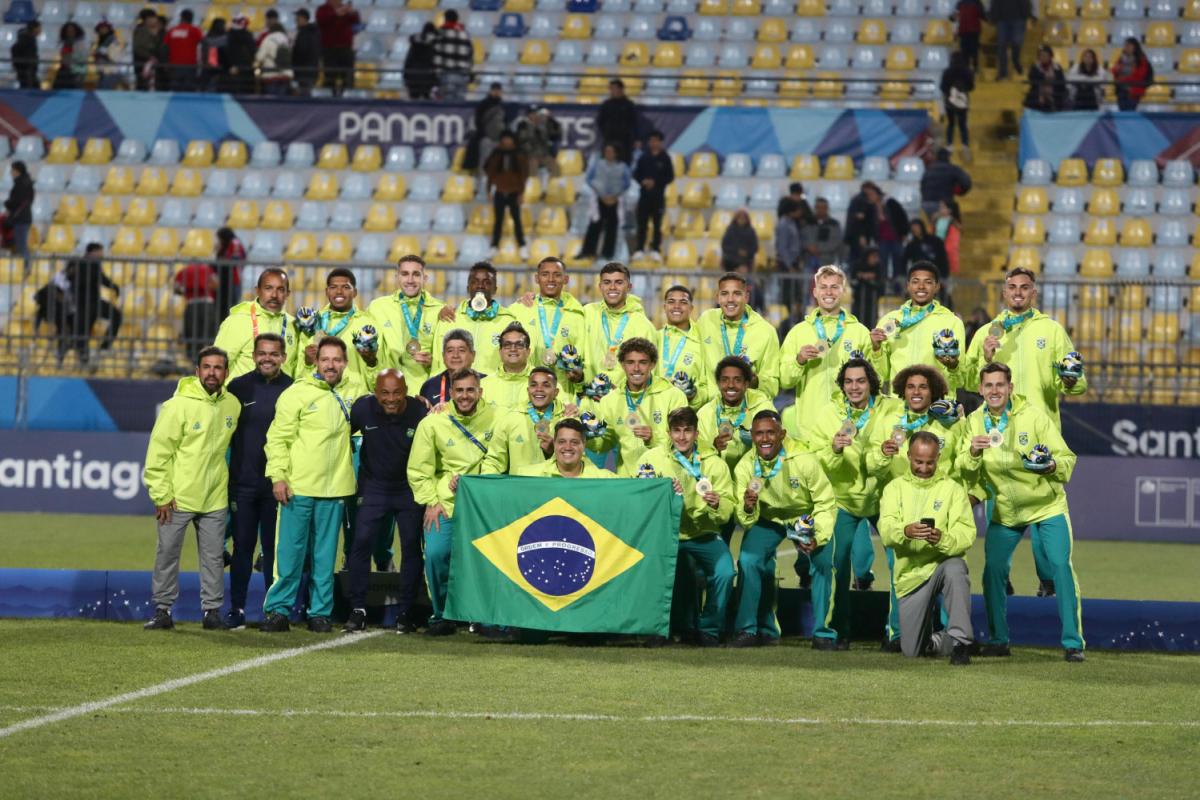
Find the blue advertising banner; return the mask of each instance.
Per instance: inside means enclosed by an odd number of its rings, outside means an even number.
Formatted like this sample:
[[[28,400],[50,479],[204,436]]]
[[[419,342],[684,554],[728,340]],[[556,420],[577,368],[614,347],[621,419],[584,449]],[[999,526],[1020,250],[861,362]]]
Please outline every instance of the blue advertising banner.
[[[1147,458],[1200,459],[1200,406],[1162,406],[1066,403],[1061,408],[1063,435],[1068,445],[1077,455],[1112,456],[1133,456]]]
[[[149,435],[145,433],[107,432],[0,431],[0,510],[14,512],[66,512],[90,514],[152,514],[154,509],[142,485],[141,476]]]
[[[1042,159],[1055,166],[1064,158],[1082,158],[1090,165],[1098,158],[1119,158],[1126,164],[1135,159],[1156,160],[1160,165],[1172,159],[1190,160],[1194,166],[1200,167],[1200,113],[1070,112],[1047,113],[1027,110],[1021,116],[1020,131],[1019,163],[1023,166],[1028,159]]]

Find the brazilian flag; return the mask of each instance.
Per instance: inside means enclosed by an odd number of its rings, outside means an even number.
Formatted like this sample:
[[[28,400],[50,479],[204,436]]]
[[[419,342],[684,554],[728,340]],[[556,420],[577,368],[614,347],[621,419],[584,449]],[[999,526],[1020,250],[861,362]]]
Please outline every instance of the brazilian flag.
[[[591,632],[668,635],[682,501],[666,479],[619,479],[611,480],[497,476],[463,476],[457,487],[447,610],[447,618],[490,624],[559,632]]]

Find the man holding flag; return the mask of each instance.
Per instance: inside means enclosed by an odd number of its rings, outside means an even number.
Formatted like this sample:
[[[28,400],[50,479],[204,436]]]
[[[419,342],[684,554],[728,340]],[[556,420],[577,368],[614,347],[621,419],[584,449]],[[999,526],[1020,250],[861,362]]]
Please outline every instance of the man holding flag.
[[[587,431],[583,423],[577,419],[569,417],[558,420],[554,428],[553,449],[554,457],[527,465],[518,469],[515,474],[532,477],[589,478],[604,479],[617,478],[615,474],[608,470],[595,466],[586,456],[586,443]]]

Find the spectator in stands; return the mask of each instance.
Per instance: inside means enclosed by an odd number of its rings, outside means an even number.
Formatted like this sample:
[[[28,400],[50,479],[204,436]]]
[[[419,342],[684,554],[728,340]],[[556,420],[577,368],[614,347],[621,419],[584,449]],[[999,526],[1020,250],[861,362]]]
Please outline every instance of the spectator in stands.
[[[410,36],[410,42],[403,69],[403,77],[410,99],[416,100],[420,99],[427,100],[432,97],[432,91],[437,82],[434,64],[434,48],[438,36],[437,29],[432,22],[426,22],[421,32]]]
[[[1073,110],[1086,110],[1095,111],[1099,109],[1103,101],[1103,87],[1106,77],[1102,71],[1095,51],[1089,48],[1082,51],[1077,60],[1068,73],[1067,77],[1070,106]]]
[[[224,50],[226,62],[228,66],[225,91],[234,94],[250,94],[254,87],[254,61],[256,50],[253,36],[248,29],[249,19],[243,14],[239,13],[233,17],[231,28],[228,33]]]
[[[905,272],[918,262],[931,262],[936,266],[939,276],[939,284],[942,288],[940,299],[946,304],[947,297],[945,288],[949,277],[949,267],[945,245],[938,236],[930,232],[922,220],[916,219],[911,221],[909,238],[904,251]]]
[[[553,176],[559,174],[556,160],[557,146],[562,134],[561,124],[549,112],[546,108],[533,105],[528,107],[525,117],[517,124],[516,131],[518,147],[526,156],[529,161],[531,172],[540,172],[544,169],[548,175]]]
[[[1026,26],[1033,15],[1031,0],[993,0],[987,17],[996,26],[998,72],[996,80],[1005,80],[1008,76],[1008,58],[1011,51],[1013,67],[1016,74],[1022,74],[1022,68],[1020,64],[1020,54],[1023,44]]]
[[[954,200],[945,200],[940,203],[938,210],[933,220],[934,232],[944,242],[950,276],[958,275],[960,268],[959,254],[960,250],[961,228],[961,215],[958,203]]]
[[[721,244],[722,267],[724,271],[735,271],[744,266],[753,266],[755,257],[759,248],[758,236],[751,222],[749,212],[745,209],[739,209],[734,215],[722,237]]]
[[[666,188],[675,178],[672,160],[663,145],[663,134],[657,130],[650,132],[647,143],[647,151],[642,153],[632,175],[641,187],[636,210],[637,246],[633,261],[644,255],[649,224],[653,223],[653,236],[650,243],[651,258],[661,262],[662,222],[666,201]]]
[[[71,336],[60,339],[58,357],[60,366],[67,349],[75,349],[80,366],[90,363],[89,340],[95,322],[99,319],[107,319],[109,328],[100,345],[101,351],[110,349],[123,321],[123,314],[115,305],[101,298],[100,292],[102,287],[108,287],[119,297],[120,287],[105,274],[102,264],[103,246],[95,241],[87,244],[84,257],[69,261],[63,273],[69,285],[73,308],[67,323]]]
[[[216,297],[217,305],[217,318],[219,323],[227,317],[232,306],[240,301],[241,294],[240,285],[240,272],[246,257],[246,252],[242,243],[230,227],[222,227],[217,230],[214,268],[218,279],[218,285]]]
[[[16,39],[10,49],[10,56],[13,68],[16,74],[19,87],[26,89],[35,89],[40,88],[37,39],[41,31],[41,23],[35,19],[27,23],[18,33]]]
[[[133,60],[136,90],[147,91],[156,89],[158,69],[164,57],[163,32],[160,18],[154,9],[147,8],[139,12],[138,19],[133,32]]]
[[[278,12],[275,8],[267,10],[264,16],[264,27],[255,37],[256,53],[257,49],[271,32],[271,26],[277,24],[281,24]]]
[[[576,255],[575,259],[594,259],[597,255],[597,246],[600,245],[600,255],[604,261],[611,261],[615,256],[621,199],[632,183],[632,175],[629,165],[619,159],[617,145],[608,142],[603,149],[603,158],[593,160],[586,175],[586,184],[591,190],[593,200],[589,210],[589,223],[580,252]]]
[[[638,131],[638,110],[633,101],[626,96],[624,82],[618,78],[609,81],[609,97],[600,104],[596,119],[595,126],[598,142],[611,143],[617,145],[619,157],[626,163],[632,163]]]
[[[98,75],[98,90],[110,90],[128,87],[120,64],[124,47],[111,24],[103,18],[95,27],[96,40],[92,51],[93,59]]]
[[[903,278],[903,241],[908,232],[909,222],[907,213],[898,201],[884,194],[876,183],[868,181],[862,184],[860,194],[853,198],[847,211],[846,239],[851,248],[851,257],[860,256],[870,245],[878,248],[884,282]]]
[[[777,205],[777,217],[783,217],[794,206],[799,206],[802,211],[802,226],[812,222],[814,216],[806,197],[802,183],[798,182],[793,182],[789,184],[788,194],[780,199]]]
[[[1122,111],[1134,111],[1137,107],[1154,77],[1153,69],[1144,52],[1137,38],[1132,37],[1125,39],[1122,53],[1111,69],[1116,85],[1118,108]]]
[[[183,316],[183,340],[190,361],[194,361],[200,349],[214,340],[218,329],[216,306],[216,296],[218,288],[217,276],[211,265],[201,262],[193,262],[181,269],[174,277],[174,293],[183,297],[186,303]]]
[[[36,308],[33,331],[37,333],[42,322],[49,322],[54,325],[58,342],[70,335],[68,321],[71,310],[70,288],[65,276],[65,270],[60,270],[44,285],[35,292],[34,297]]]
[[[830,216],[828,200],[819,196],[815,201],[814,215],[811,221],[804,225],[801,231],[803,249],[805,254],[806,266],[814,275],[817,268],[827,265],[840,265],[843,259],[844,243],[840,224]]]
[[[979,44],[983,21],[987,19],[986,13],[980,0],[958,0],[951,19],[957,21],[957,33],[959,38],[960,52],[966,65],[976,73],[979,69]]]
[[[200,75],[200,90],[208,92],[225,91],[227,87],[228,63],[225,50],[227,43],[227,28],[225,18],[215,18],[201,44],[201,59],[203,64]]]
[[[507,131],[506,110],[503,103],[502,86],[499,82],[490,83],[488,94],[479,101],[474,110],[474,133],[478,141],[478,162],[481,168],[487,163],[492,152],[498,145],[501,135]]]
[[[1062,68],[1054,62],[1052,48],[1044,45],[1038,49],[1037,60],[1030,70],[1028,78],[1029,88],[1023,104],[1027,108],[1047,112],[1059,111],[1065,108],[1066,100],[1066,81]]]
[[[863,250],[859,259],[853,263],[851,272],[853,315],[865,324],[870,325],[879,318],[878,304],[885,287],[885,273],[878,248],[868,247]]]
[[[964,330],[965,332],[964,341],[970,342],[974,340],[976,333],[981,329],[989,325],[993,320],[993,316],[983,307],[977,306],[970,312],[964,320]]]
[[[293,76],[291,43],[282,25],[276,21],[269,25],[266,36],[262,39],[255,56],[255,64],[258,69],[263,94],[283,96],[289,93]]]
[[[292,65],[298,93],[305,96],[309,95],[316,82],[320,70],[321,48],[319,28],[310,19],[309,12],[305,9],[299,9],[295,12],[296,30],[292,45]]]
[[[202,30],[194,24],[194,13],[189,9],[183,9],[179,15],[180,22],[166,31],[166,40],[169,88],[173,91],[188,92],[196,89],[198,59],[200,44],[204,37]]]
[[[10,171],[14,182],[4,205],[6,213],[5,223],[13,232],[13,253],[27,259],[29,254],[28,245],[29,232],[32,225],[32,208],[35,197],[34,185],[24,161],[16,160],[11,163]]]
[[[470,36],[460,21],[457,11],[450,9],[445,12],[443,26],[439,29],[434,48],[434,66],[437,73],[440,100],[455,102],[464,100],[474,61],[474,52]]]
[[[316,23],[320,32],[320,41],[326,86],[338,97],[347,89],[353,88],[355,63],[354,38],[355,27],[361,23],[360,15],[347,0],[328,0],[316,10]],[[447,17],[453,12],[447,11]]]
[[[799,204],[789,198],[785,198],[783,213],[777,220],[775,230],[775,267],[782,280],[781,290],[784,303],[789,309],[793,308],[794,301],[803,297],[803,287],[799,285],[805,262],[802,231],[804,226],[803,212]]]
[[[89,52],[85,42],[85,34],[81,26],[74,22],[67,22],[61,26],[59,38],[60,50],[60,61],[53,85],[54,89],[69,89],[82,88],[88,66]]]
[[[484,164],[488,190],[493,194],[494,221],[491,244],[493,257],[498,252],[503,224],[505,210],[509,211],[513,220],[514,230],[522,259],[529,258],[521,218],[521,201],[529,169],[526,157],[517,150],[515,136],[506,130],[500,136],[498,145]]]
[[[940,84],[947,121],[946,141],[951,153],[954,148],[954,134],[957,126],[963,146],[963,157],[966,162],[970,160],[968,118],[969,95],[975,88],[974,74],[967,64],[966,56],[961,52],[955,52],[950,55],[949,64],[942,74]]]
[[[950,162],[950,150],[946,148],[939,148],[936,154],[935,161],[927,167],[920,184],[922,210],[931,220],[936,213],[940,203],[968,193],[972,187],[972,182],[968,173],[960,167]]]

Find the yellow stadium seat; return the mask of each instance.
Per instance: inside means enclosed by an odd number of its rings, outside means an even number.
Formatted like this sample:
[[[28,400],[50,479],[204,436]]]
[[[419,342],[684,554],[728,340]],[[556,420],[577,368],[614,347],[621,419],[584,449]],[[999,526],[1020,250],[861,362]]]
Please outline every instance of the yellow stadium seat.
[[[391,204],[375,202],[371,204],[368,208],[363,226],[363,231],[374,232],[394,232],[397,224],[395,212]]]
[[[648,45],[644,42],[634,41],[624,43],[621,53],[619,62],[622,66],[633,67],[644,67],[649,66],[649,50]]]
[[[573,177],[583,174],[584,170],[584,163],[581,152],[577,149],[561,149],[556,156],[556,162],[559,170],[559,174],[564,177]]]
[[[683,189],[680,203],[684,208],[699,209],[706,209],[712,204],[712,195],[708,184],[703,181],[691,181]]]
[[[938,19],[928,21],[923,38],[923,42],[928,45],[950,45],[953,41],[953,30],[948,20]]]
[[[1116,315],[1114,327],[1111,333],[1112,337],[1118,341],[1127,342],[1139,342],[1143,336],[1142,311],[1126,311]],[[1130,360],[1134,363],[1141,361],[1141,357]]]
[[[185,150],[182,165],[189,167],[205,168],[213,165],[214,154],[212,142],[205,140],[194,140],[189,142]]]
[[[379,146],[372,144],[359,144],[355,150],[351,166],[352,170],[358,172],[376,172],[382,165],[382,154]]]
[[[69,226],[53,224],[48,227],[46,235],[37,248],[41,252],[55,254],[65,254],[73,252],[75,248],[75,238],[73,229]]]
[[[848,156],[830,156],[827,160],[824,171],[824,178],[827,180],[854,180],[854,167],[853,160]]]
[[[80,160],[81,164],[98,165],[108,164],[111,160],[113,153],[111,141],[106,138],[89,138],[85,144]]]
[[[723,71],[718,74],[718,78],[713,82],[712,91],[713,95],[717,97],[733,98],[738,97],[743,93],[743,84],[739,73],[732,71]]]
[[[761,210],[750,211],[750,221],[760,241],[760,243],[774,238],[775,224],[776,218],[774,210],[769,211]],[[759,251],[762,252],[761,246]]]
[[[1147,299],[1145,287],[1139,284],[1127,284],[1119,287],[1118,294],[1118,307],[1127,310],[1140,310],[1145,308],[1147,304]]]
[[[457,254],[456,244],[451,237],[439,235],[434,235],[427,240],[424,258],[429,264],[438,265],[449,265],[455,262]]]
[[[473,207],[468,218],[466,233],[474,235],[491,235],[494,218],[494,211],[492,206],[483,204]]]
[[[728,0],[700,0],[698,7],[699,14],[705,16],[723,16],[729,14],[729,7]]]
[[[536,175],[531,175],[527,178],[522,198],[522,202],[526,204],[532,204],[540,202],[544,191],[540,177]]]
[[[782,43],[787,41],[788,37],[788,32],[786,20],[778,17],[766,17],[762,22],[756,33],[757,41],[765,43]]]
[[[78,157],[78,143],[74,137],[57,137],[52,141],[45,159],[46,163],[61,164],[74,163]]]
[[[1152,229],[1148,220],[1139,218],[1126,220],[1121,228],[1120,239],[1120,244],[1125,247],[1151,247],[1153,239]]]
[[[158,213],[154,199],[135,197],[130,202],[122,219],[123,224],[133,226],[152,226],[157,219]]]
[[[533,66],[543,66],[549,64],[551,57],[551,52],[550,47],[547,41],[539,39],[531,39],[524,42],[520,57],[520,63]]]
[[[1092,312],[1090,313],[1083,313],[1078,316],[1072,332],[1076,342],[1101,342],[1105,338],[1106,330],[1103,314]]]
[[[450,175],[445,184],[441,196],[441,201],[449,203],[468,203],[475,195],[475,181],[473,177],[466,175]]]
[[[681,67],[683,63],[682,47],[677,43],[673,42],[664,42],[658,44],[655,49],[652,60],[652,66],[657,68],[676,69]]]
[[[294,221],[294,215],[290,202],[279,200],[270,200],[265,206],[262,213],[262,218],[259,226],[264,229],[277,230],[287,230],[291,228]]]
[[[1178,70],[1180,73],[1191,74],[1196,74],[1200,73],[1200,49],[1187,49],[1182,52],[1179,57]]]
[[[912,48],[906,45],[898,45],[890,47],[885,58],[885,68],[890,71],[910,71],[914,69],[916,65],[915,58]]]
[[[1121,160],[1113,158],[1102,158],[1096,160],[1093,166],[1092,179],[1092,184],[1098,186],[1121,186],[1124,182],[1124,174]]]
[[[760,0],[732,0],[731,5],[730,13],[735,16],[759,16],[761,12],[761,4]]]
[[[592,34],[591,14],[568,14],[564,21],[561,33],[560,38],[564,39],[585,40],[590,39]]]
[[[1090,310],[1105,309],[1109,306],[1110,302],[1109,290],[1106,285],[1096,284],[1080,284],[1077,290],[1076,304],[1081,308]],[[1097,259],[1093,267],[1098,270],[1103,269],[1104,265],[1102,259]],[[1111,268],[1111,260],[1109,264]]]
[[[88,219],[89,223],[96,225],[116,225],[122,217],[122,209],[120,201],[117,197],[103,195],[95,197]]]
[[[421,248],[419,241],[416,236],[406,235],[401,235],[394,238],[389,249],[388,260],[393,263],[398,263],[403,256],[411,254],[420,254]]]
[[[483,63],[487,58],[486,43],[480,39],[472,39],[473,59],[474,63],[479,64]]]
[[[374,191],[373,198],[378,201],[387,202],[397,202],[403,200],[407,192],[406,184],[403,176],[396,173],[384,173],[380,175]]]
[[[339,192],[337,178],[332,173],[324,172],[314,172],[311,177],[304,198],[311,200],[332,200],[337,198]]]
[[[1107,45],[1108,33],[1103,22],[1092,20],[1085,20],[1080,23],[1075,39],[1075,44],[1080,47],[1101,48]],[[1053,42],[1052,44],[1069,45],[1070,40],[1063,42]],[[1066,26],[1069,34],[1069,26],[1065,23],[1055,23]]]
[[[144,239],[140,228],[125,226],[118,228],[114,236],[110,251],[112,255],[119,256],[136,257],[142,255],[144,248]]]
[[[159,196],[165,194],[170,186],[166,170],[160,167],[144,167],[140,173],[136,189],[136,193],[143,196]]]
[[[1200,20],[1200,0],[1187,0],[1183,3],[1182,16],[1184,20]]]
[[[705,97],[709,95],[709,82],[704,76],[704,72],[699,70],[686,70],[683,77],[679,82],[677,88],[678,94],[682,96],[695,97]]]
[[[825,15],[825,4],[824,0],[798,0],[796,7],[796,15],[803,17],[817,17]]]
[[[793,44],[788,47],[784,65],[787,70],[811,70],[815,65],[815,61],[814,52],[812,46],[807,44]]]
[[[1079,271],[1080,277],[1099,278],[1107,278],[1113,275],[1114,269],[1111,254],[1105,249],[1090,249],[1084,252]]]
[[[1086,245],[1100,247],[1114,246],[1117,242],[1117,229],[1115,221],[1111,218],[1099,217],[1089,219],[1085,232],[1083,241]]]
[[[695,270],[699,264],[700,260],[695,244],[689,241],[672,241],[668,246],[666,258],[666,265],[668,269]]]
[[[127,166],[115,166],[110,166],[100,190],[102,194],[129,194],[133,192],[134,184],[134,175],[132,169]]]
[[[1158,21],[1149,23],[1146,28],[1143,39],[1144,46],[1155,48],[1173,48],[1176,44],[1176,34],[1173,25],[1169,22]]]
[[[732,221],[734,213],[732,210],[724,209],[718,209],[711,213],[707,229],[707,237],[711,239],[721,239]]]
[[[818,180],[821,176],[821,170],[819,161],[815,155],[804,154],[797,155],[793,158],[789,175],[790,179],[799,181],[808,180]]]
[[[535,238],[529,243],[530,259],[530,263],[537,264],[542,260],[549,257],[559,257],[561,249],[555,240],[544,238]],[[515,285],[511,285],[507,287],[507,292],[502,288],[502,293],[515,293]],[[504,273],[511,277],[512,273]]]
[[[708,241],[704,246],[704,251],[701,257],[701,269],[706,270],[717,270],[722,268],[722,256],[720,243],[715,241]]]
[[[542,236],[562,236],[567,234],[568,222],[565,210],[561,207],[541,207],[538,212],[536,220],[536,234]]]
[[[1076,17],[1074,0],[1046,0],[1044,7],[1046,16],[1050,18],[1065,19]]]
[[[1116,216],[1120,214],[1121,205],[1119,196],[1115,190],[1107,187],[1094,189],[1091,194],[1087,207],[1088,213],[1094,216]]]
[[[673,236],[683,239],[692,238],[703,238],[706,234],[706,224],[702,211],[697,211],[684,210],[679,212],[672,226]]]
[[[778,83],[778,93],[780,98],[786,100],[797,100],[809,96],[810,85],[806,82],[797,80],[785,80]]]
[[[1080,5],[1079,17],[1087,19],[1107,19],[1111,17],[1111,10],[1108,0],[1081,0]]]
[[[1074,39],[1070,23],[1060,20],[1052,20],[1045,29],[1043,36],[1043,42],[1050,45],[1064,46],[1071,45]]]
[[[1011,250],[1007,267],[1009,269],[1021,268],[1030,270],[1036,273],[1040,271],[1041,262],[1039,251],[1036,247],[1022,246],[1024,247],[1016,247]]]
[[[1048,197],[1044,187],[1020,187],[1016,205],[1017,213],[1039,215],[1047,213],[1049,209]]]
[[[76,195],[62,195],[59,200],[53,219],[54,223],[65,224],[82,224],[87,216],[87,210],[86,203],[82,196]]]
[[[1021,216],[1014,221],[1013,242],[1019,245],[1041,245],[1045,239],[1045,232],[1041,217],[1033,216]]]
[[[203,192],[203,175],[199,170],[191,168],[181,168],[175,173],[170,190],[171,196],[182,197],[197,197]]]
[[[718,176],[719,172],[719,166],[716,154],[711,152],[696,152],[691,157],[687,173],[687,177],[694,178],[714,178]]]
[[[859,25],[857,36],[857,40],[860,44],[875,45],[881,45],[887,43],[887,29],[883,20],[877,19],[864,19]]]
[[[146,255],[158,258],[174,258],[179,250],[179,237],[177,231],[172,228],[157,228],[152,231],[146,247]]]
[[[284,259],[288,261],[310,261],[316,259],[318,250],[316,235],[310,232],[294,232],[289,240],[284,253]]]
[[[781,63],[782,57],[778,48],[773,44],[759,44],[755,48],[750,65],[752,69],[775,70],[779,68]]]
[[[322,243],[318,258],[322,261],[337,262],[342,262],[350,260],[353,253],[353,249],[350,239],[346,234],[338,233],[326,234]]]
[[[1061,186],[1084,186],[1088,180],[1086,163],[1081,159],[1069,158],[1060,162],[1056,179],[1056,183]]]
[[[813,96],[822,99],[837,99],[842,97],[845,85],[841,82],[839,73],[822,73],[818,76],[820,80],[813,84]]]
[[[189,229],[185,235],[184,242],[180,249],[180,256],[186,258],[206,258],[211,257],[215,254],[214,235],[210,229]]]
[[[1180,322],[1178,314],[1166,312],[1155,312],[1152,316],[1147,331],[1149,340],[1156,344],[1173,344],[1180,338]]]
[[[553,205],[564,205],[569,206],[574,204],[576,195],[576,189],[573,182],[562,177],[557,177],[550,180],[547,185],[543,202]]]
[[[528,233],[533,230],[534,224],[534,219],[532,211],[528,205],[521,205],[521,217],[523,230]],[[514,230],[511,215],[505,214],[502,224],[502,236],[514,236]],[[491,232],[491,224],[489,220],[489,225],[486,232],[489,236]]]
[[[318,155],[317,164],[317,169],[334,170],[341,170],[346,168],[349,162],[347,149],[344,144],[336,143],[329,143],[323,145]]]
[[[527,13],[533,12],[535,5],[534,0],[505,0],[503,7],[504,12]]]
[[[220,168],[239,169],[245,167],[248,159],[247,149],[244,142],[237,140],[225,140],[219,147],[216,158],[215,166]]]
[[[251,229],[257,228],[259,220],[259,210],[256,200],[238,199],[231,205],[226,224],[236,229],[246,228]]]

